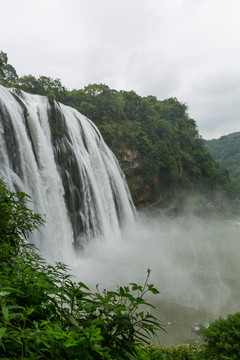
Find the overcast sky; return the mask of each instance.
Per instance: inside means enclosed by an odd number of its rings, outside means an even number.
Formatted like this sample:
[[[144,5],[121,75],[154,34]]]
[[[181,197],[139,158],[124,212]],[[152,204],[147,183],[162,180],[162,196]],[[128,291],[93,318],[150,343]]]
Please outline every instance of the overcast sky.
[[[8,54],[9,63],[15,67],[19,76],[31,74],[35,76],[44,75],[60,79],[68,89],[79,89],[91,83],[104,83],[115,90],[133,90],[141,96],[154,95],[160,100],[174,96],[181,102],[187,103],[190,116],[197,121],[200,134],[206,139],[217,138],[225,134],[240,131],[240,0],[0,0],[1,19],[0,24],[0,49]]]

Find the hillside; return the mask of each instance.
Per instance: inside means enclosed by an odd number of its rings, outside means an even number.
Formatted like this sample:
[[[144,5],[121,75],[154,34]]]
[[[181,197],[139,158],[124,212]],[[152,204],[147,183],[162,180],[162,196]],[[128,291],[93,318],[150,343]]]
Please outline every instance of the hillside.
[[[221,166],[227,169],[231,177],[236,178],[240,183],[240,132],[236,132],[228,135],[223,136],[218,139],[208,140],[203,141],[213,156],[214,160],[218,162]]]
[[[106,85],[92,84],[81,90],[73,91],[67,100],[68,104],[76,108],[96,123],[100,130],[105,140],[117,157],[126,176],[136,206],[144,206],[154,203],[168,204],[179,194],[179,190],[193,189],[198,192],[213,192],[220,185],[228,182],[228,174],[216,164],[199,135],[196,122],[188,116],[188,107],[175,98],[171,98],[160,101],[155,96],[142,97],[132,91],[118,91],[111,89]]]

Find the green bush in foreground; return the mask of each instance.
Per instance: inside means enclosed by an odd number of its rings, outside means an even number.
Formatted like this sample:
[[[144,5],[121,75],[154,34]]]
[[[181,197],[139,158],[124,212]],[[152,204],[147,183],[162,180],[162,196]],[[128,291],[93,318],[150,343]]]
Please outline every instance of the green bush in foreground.
[[[240,314],[239,312],[233,315],[228,315],[227,319],[220,318],[209,325],[209,327],[203,330],[204,339],[206,342],[206,353],[209,359],[228,360],[235,360],[240,359]]]
[[[228,315],[226,319],[220,318],[210,323],[208,327],[204,328],[203,333],[205,343],[198,345],[188,345],[166,346],[148,345],[139,347],[138,352],[139,360],[161,360],[165,359],[172,360],[240,360],[240,314],[239,312],[233,315]]]
[[[23,193],[13,193],[7,189],[4,183],[0,179],[0,359],[95,359],[137,359],[136,345],[148,342],[150,336],[155,335],[155,331],[163,328],[158,320],[149,312],[142,311],[144,307],[153,306],[145,302],[144,295],[148,292],[155,294],[159,293],[152,284],[148,284],[150,269],[143,287],[131,282],[128,286],[120,287],[115,291],[101,291],[97,288],[95,293],[91,292],[83,282],[75,283],[69,273],[69,269],[63,263],[58,263],[54,266],[48,265],[38,254],[34,246],[26,243],[24,237],[43,223],[41,216],[34,213],[25,206],[30,197]]]
[[[153,344],[139,347],[138,352],[138,360],[164,360],[162,359],[171,360],[205,360],[204,354],[203,347],[202,345],[179,345],[173,346],[153,345]]]

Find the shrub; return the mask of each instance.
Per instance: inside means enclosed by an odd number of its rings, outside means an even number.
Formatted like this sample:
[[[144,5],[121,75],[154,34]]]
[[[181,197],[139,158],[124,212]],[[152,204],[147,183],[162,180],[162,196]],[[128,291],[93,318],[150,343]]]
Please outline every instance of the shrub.
[[[203,347],[199,345],[182,345],[170,346],[156,345],[150,344],[152,345],[143,346],[139,348],[139,360],[165,360],[163,359],[170,360],[201,360],[205,359],[203,356]]]
[[[235,360],[239,359],[240,355],[240,314],[239,312],[233,315],[228,315],[226,319],[220,318],[217,320],[212,322],[208,327],[203,330],[204,339],[206,342],[206,353],[210,359],[229,360]]]

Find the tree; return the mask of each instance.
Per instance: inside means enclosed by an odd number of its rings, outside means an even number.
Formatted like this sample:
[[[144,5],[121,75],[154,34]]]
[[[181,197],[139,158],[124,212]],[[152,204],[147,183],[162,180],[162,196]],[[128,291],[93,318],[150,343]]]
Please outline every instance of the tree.
[[[8,61],[7,53],[4,53],[2,50],[0,53],[0,74],[3,75],[3,67],[7,65]]]
[[[66,97],[67,95],[67,91],[65,87],[61,83],[60,79],[54,79],[50,77],[44,76],[40,76],[37,78],[31,75],[25,75],[22,77],[17,79],[13,82],[13,86],[20,89],[33,94],[43,95],[52,97],[59,101],[65,102]]]
[[[239,312],[232,315],[228,315],[226,319],[220,318],[210,323],[208,327],[203,330],[204,339],[206,342],[206,358],[213,359],[226,360],[228,359],[235,360],[239,359],[240,349],[240,330],[239,332],[240,324],[240,314]]]
[[[7,54],[1,51],[0,54],[0,83],[7,86],[11,84],[14,80],[18,78],[18,77],[17,73],[15,69],[12,65],[8,64],[8,58]]]
[[[0,244],[9,250],[13,255],[17,255],[25,241],[27,234],[37,228],[44,223],[43,218],[38,214],[36,214],[25,205],[30,201],[30,197],[26,194],[22,192],[11,192],[6,186],[4,182],[0,178]]]

